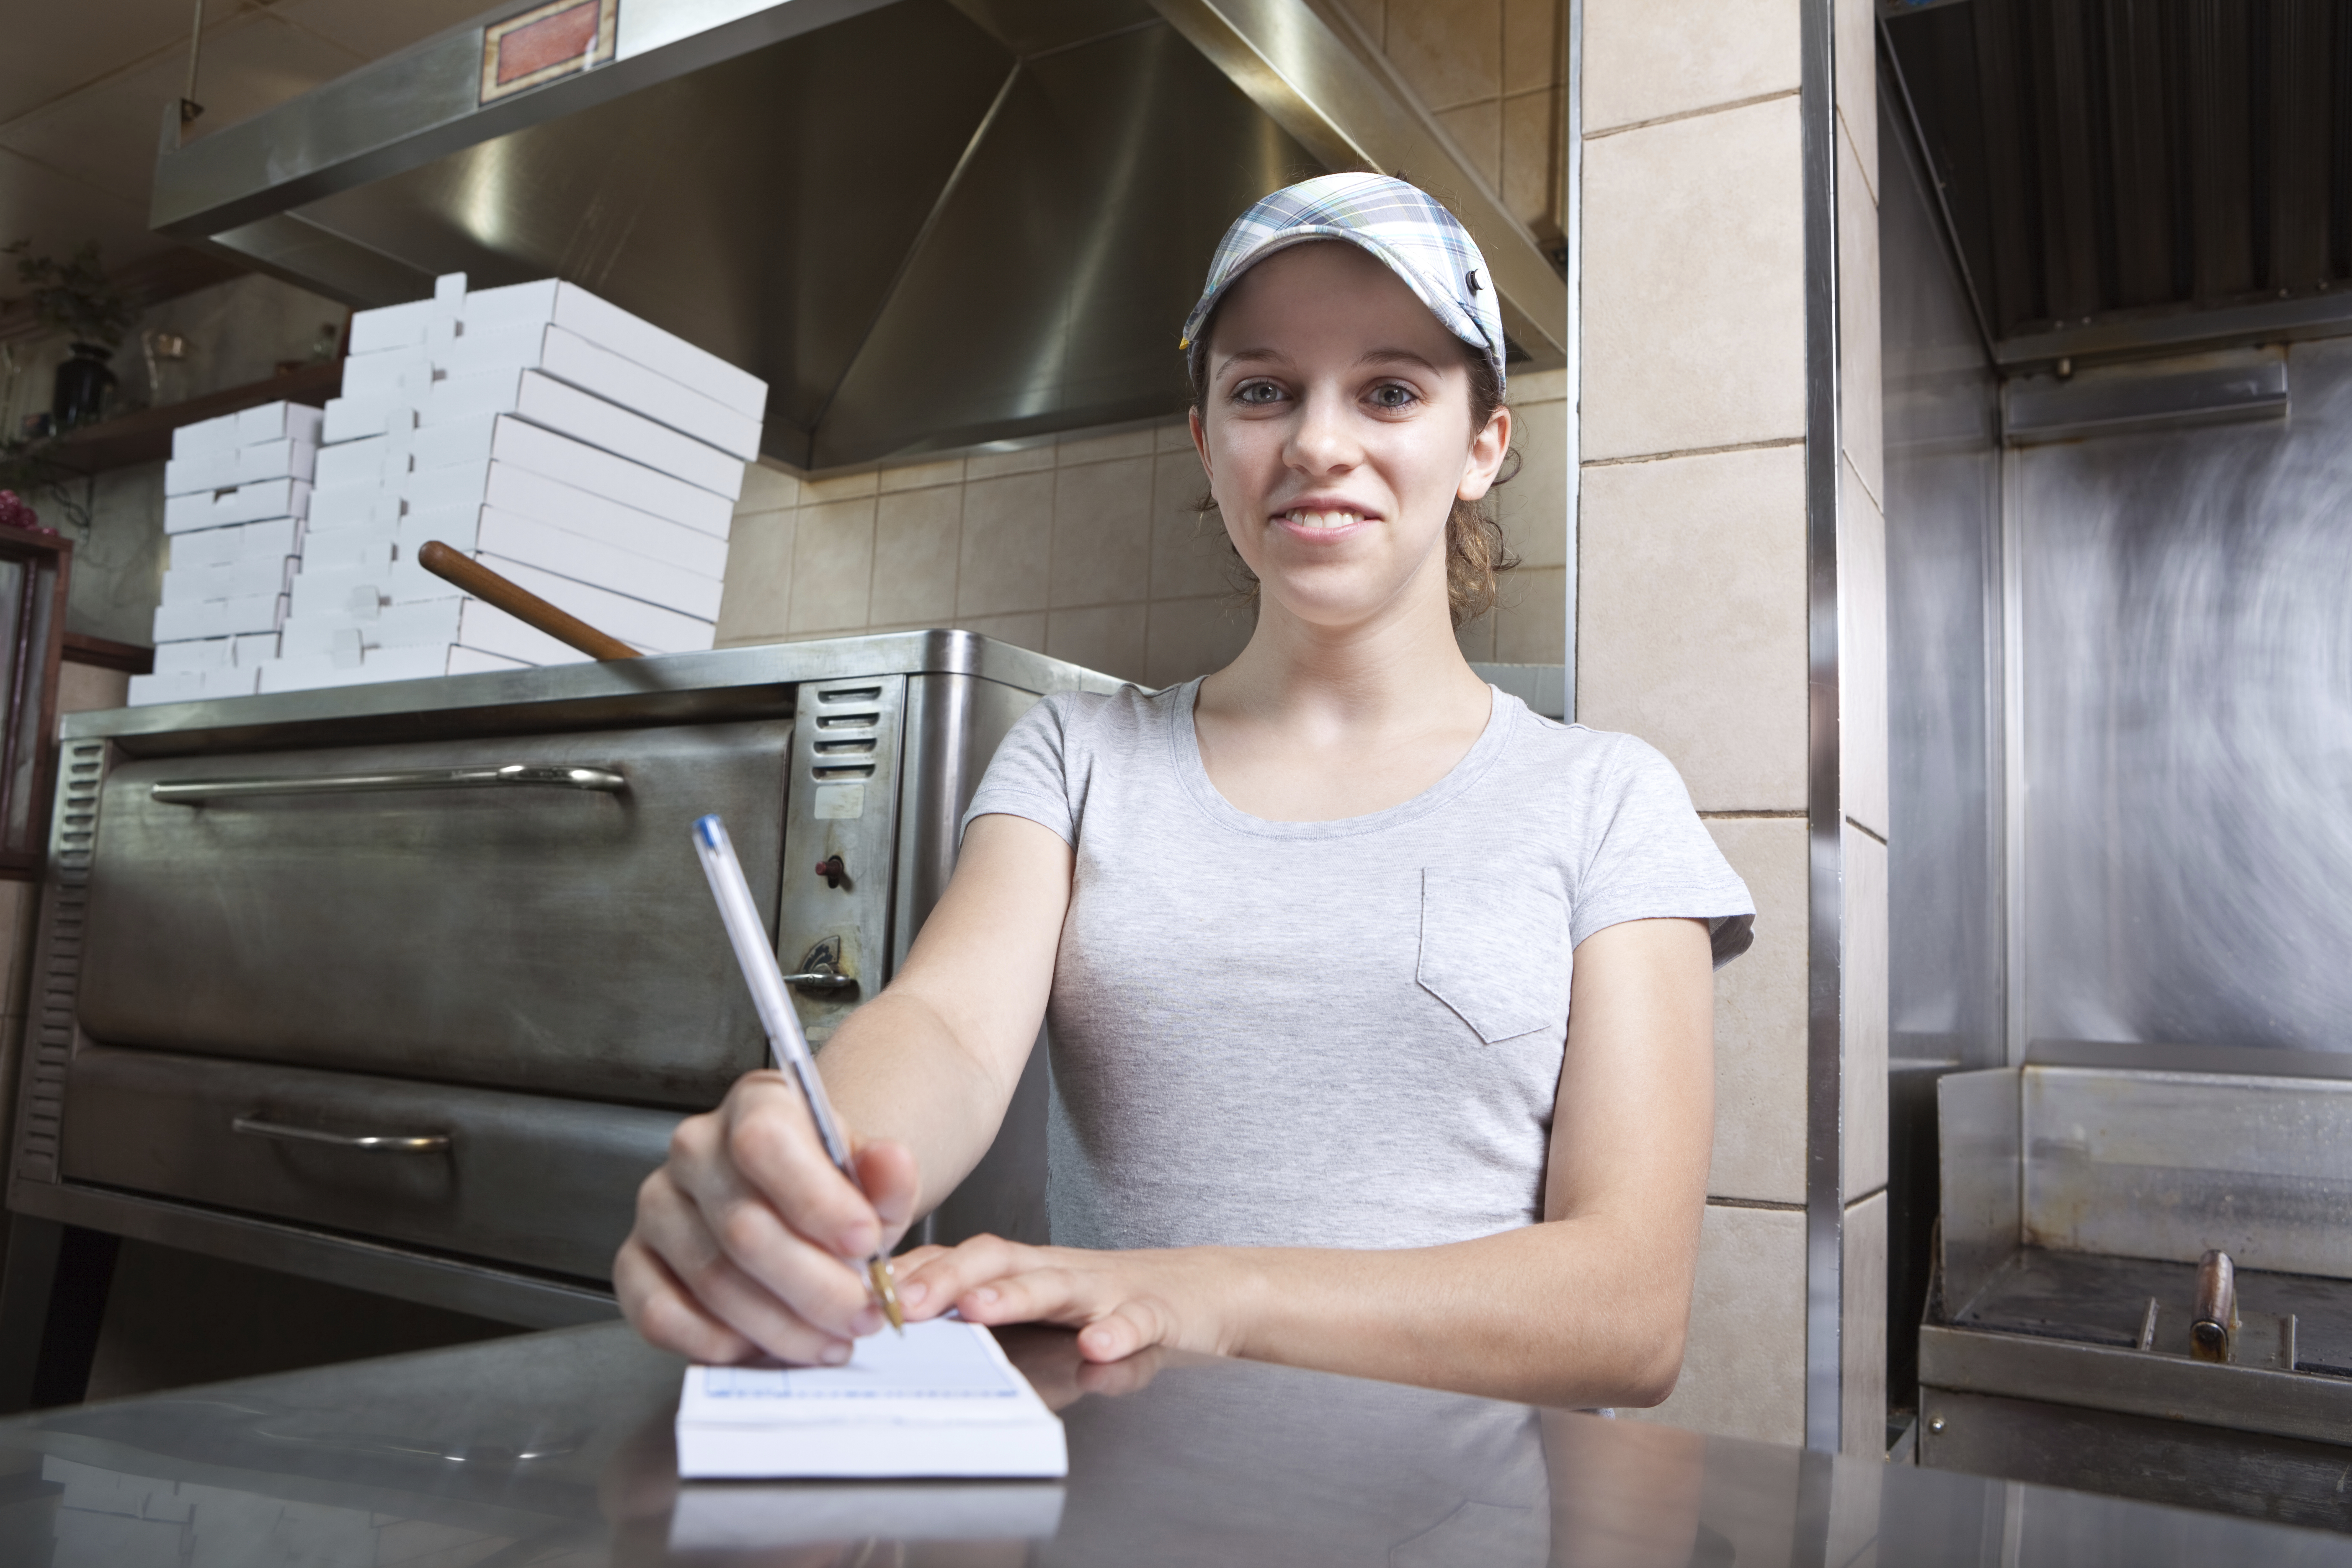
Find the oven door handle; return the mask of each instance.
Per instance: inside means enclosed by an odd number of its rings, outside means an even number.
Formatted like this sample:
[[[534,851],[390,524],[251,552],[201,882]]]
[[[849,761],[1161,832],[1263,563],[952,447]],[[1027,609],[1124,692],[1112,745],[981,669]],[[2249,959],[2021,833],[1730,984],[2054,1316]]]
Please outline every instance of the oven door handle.
[[[158,802],[194,805],[215,800],[293,795],[515,787],[549,787],[612,794],[625,790],[626,779],[617,769],[607,766],[511,763],[503,765],[373,773],[158,782],[151,786],[152,797]]]
[[[430,1153],[447,1150],[451,1139],[444,1133],[347,1135],[277,1121],[256,1115],[243,1115],[234,1118],[230,1125],[236,1133],[288,1141],[313,1142],[367,1152],[403,1153]]]

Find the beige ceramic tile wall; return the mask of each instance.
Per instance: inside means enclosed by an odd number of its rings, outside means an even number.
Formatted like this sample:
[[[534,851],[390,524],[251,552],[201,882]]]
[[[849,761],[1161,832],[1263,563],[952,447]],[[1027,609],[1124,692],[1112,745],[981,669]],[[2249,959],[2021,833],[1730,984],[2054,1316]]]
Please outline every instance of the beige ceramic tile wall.
[[[1712,831],[1759,903],[1758,946],[1718,979],[1717,1144],[1690,1362],[1666,1414],[1708,1430],[1794,1439],[1801,1435],[1806,1047],[1808,720],[1803,264],[1798,0],[1586,0],[1582,410],[1578,626],[1579,717],[1652,740],[1678,765]],[[1837,0],[1840,147],[1842,777],[1857,829],[1848,834],[1844,1166],[1857,1220],[1848,1230],[1847,1373],[1855,1442],[1874,1441],[1884,1378],[1863,1364],[1883,1354],[1885,1121],[1885,605],[1880,484],[1873,61],[1869,0]],[[1794,1287],[1784,1324],[1706,1285],[1748,1268]]]
[[[1559,158],[1564,142],[1560,38],[1565,6],[1560,0],[1347,0],[1348,8],[1463,152],[1466,159],[1548,249],[1561,243]]]
[[[1206,487],[1183,425],[1074,435],[1015,449],[805,479],[764,466],[751,472],[734,522],[718,638],[723,646],[940,626],[963,626],[1153,687],[1213,670],[1240,650],[1255,617],[1234,595],[1230,551],[1216,522],[1192,510]],[[1523,468],[1497,496],[1497,514],[1525,566],[1507,577],[1498,610],[1462,631],[1463,647],[1476,659],[1559,664],[1566,650],[1565,381],[1560,372],[1521,375],[1510,387]]]

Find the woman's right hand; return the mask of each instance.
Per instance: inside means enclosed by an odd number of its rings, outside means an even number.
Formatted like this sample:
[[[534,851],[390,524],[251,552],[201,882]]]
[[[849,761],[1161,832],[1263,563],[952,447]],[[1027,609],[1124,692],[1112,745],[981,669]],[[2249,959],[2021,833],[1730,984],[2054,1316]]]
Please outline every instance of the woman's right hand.
[[[702,1363],[725,1364],[767,1356],[800,1363],[837,1363],[848,1359],[852,1339],[877,1331],[883,1320],[866,1288],[865,1260],[896,1244],[913,1213],[919,1184],[916,1157],[900,1143],[862,1141],[846,1129],[863,1193],[827,1157],[797,1086],[776,1071],[761,1069],[740,1079],[717,1110],[684,1120],[673,1134],[668,1160],[639,1189],[635,1225],[615,1258],[614,1281],[623,1313],[649,1342]]]

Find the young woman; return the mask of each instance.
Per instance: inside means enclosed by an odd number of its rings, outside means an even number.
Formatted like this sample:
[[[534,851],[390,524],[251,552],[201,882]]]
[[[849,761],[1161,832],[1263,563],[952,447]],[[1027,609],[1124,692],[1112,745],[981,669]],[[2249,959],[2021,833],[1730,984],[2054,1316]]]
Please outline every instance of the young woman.
[[[1194,438],[1217,510],[1260,592],[1255,635],[1232,666],[1164,692],[1048,698],[1014,726],[974,797],[954,879],[891,985],[842,1026],[822,1058],[828,1090],[855,1137],[862,1194],[828,1164],[793,1087],[772,1071],[749,1074],[717,1110],[683,1122],[615,1264],[621,1304],[649,1340],[698,1359],[838,1362],[879,1324],[857,1265],[952,1190],[991,1143],[1043,1017],[1052,1024],[1051,1247],[984,1237],[898,1259],[899,1295],[910,1317],[1070,1323],[1096,1363],[1164,1344],[1563,1405],[1651,1405],[1672,1391],[1681,1364],[1712,1133],[1712,966],[1746,948],[1753,905],[1703,830],[1672,767],[1640,741],[1549,722],[1475,678],[1458,650],[1454,625],[1492,602],[1495,531],[1480,508],[1510,447],[1499,309],[1475,242],[1436,202],[1400,180],[1341,174],[1269,195],[1228,231],[1188,327]]]

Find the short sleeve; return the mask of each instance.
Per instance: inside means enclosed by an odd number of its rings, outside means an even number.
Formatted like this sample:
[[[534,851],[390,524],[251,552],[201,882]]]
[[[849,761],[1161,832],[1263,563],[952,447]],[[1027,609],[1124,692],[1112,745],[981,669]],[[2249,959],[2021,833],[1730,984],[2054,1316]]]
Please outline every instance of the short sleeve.
[[[1068,751],[1072,717],[1069,693],[1042,699],[1016,721],[1001,742],[959,826],[959,838],[980,816],[996,814],[1019,816],[1047,827],[1076,847],[1078,815],[1069,781]]]
[[[1696,918],[1708,921],[1717,968],[1747,951],[1753,942],[1754,904],[1748,890],[1706,831],[1674,766],[1654,749],[1633,737],[1621,737],[1621,752],[1597,796],[1572,917],[1573,943],[1610,925],[1643,919]]]

